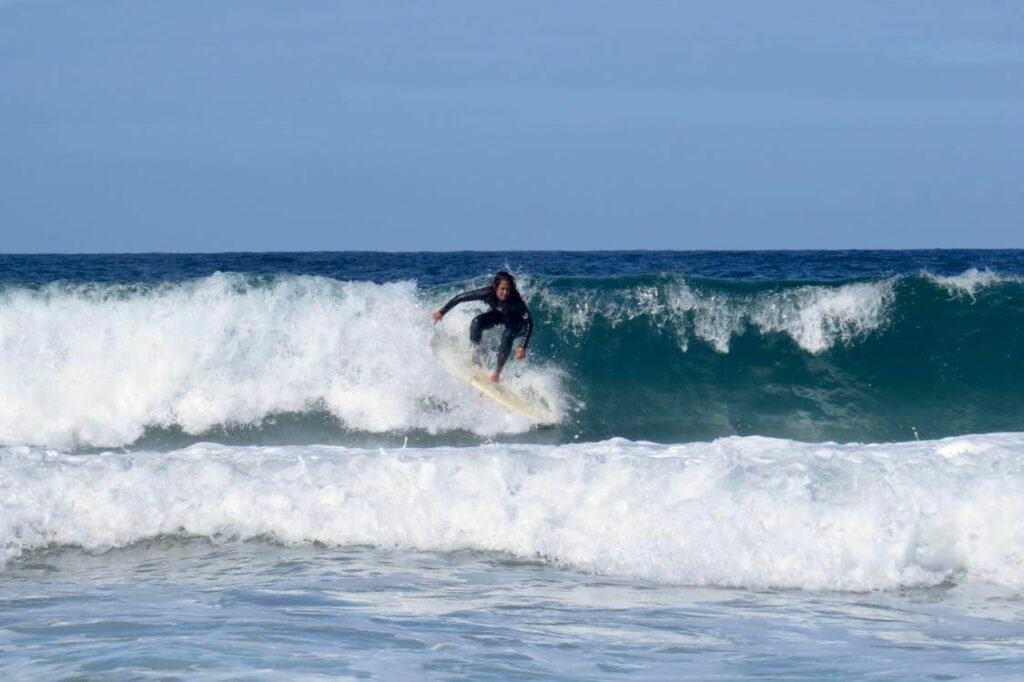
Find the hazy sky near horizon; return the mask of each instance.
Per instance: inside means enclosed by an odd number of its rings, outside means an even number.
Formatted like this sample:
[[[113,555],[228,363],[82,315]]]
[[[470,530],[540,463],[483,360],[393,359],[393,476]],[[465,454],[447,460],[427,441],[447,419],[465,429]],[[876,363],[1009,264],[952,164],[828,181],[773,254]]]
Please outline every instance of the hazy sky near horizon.
[[[623,2],[440,3],[231,0],[0,0],[0,252],[55,252],[338,250],[705,249],[1024,247],[1024,2]]]

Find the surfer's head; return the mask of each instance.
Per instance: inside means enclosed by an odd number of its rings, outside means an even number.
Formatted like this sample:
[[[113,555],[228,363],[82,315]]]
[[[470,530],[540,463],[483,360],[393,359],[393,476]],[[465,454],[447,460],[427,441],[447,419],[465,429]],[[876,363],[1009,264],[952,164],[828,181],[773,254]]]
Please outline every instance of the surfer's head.
[[[493,278],[492,286],[498,299],[504,301],[508,298],[510,294],[517,291],[514,278],[511,274],[505,271],[499,271]]]

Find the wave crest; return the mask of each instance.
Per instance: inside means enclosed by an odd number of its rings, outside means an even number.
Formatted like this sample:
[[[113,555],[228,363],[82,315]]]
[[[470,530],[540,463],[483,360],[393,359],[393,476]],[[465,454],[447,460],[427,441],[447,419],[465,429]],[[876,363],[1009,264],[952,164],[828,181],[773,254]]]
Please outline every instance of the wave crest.
[[[969,296],[973,301],[981,290],[1007,283],[1024,283],[1024,278],[996,273],[989,269],[981,270],[971,268],[958,275],[952,276],[942,276],[924,272],[923,276],[937,286],[954,296]]]
[[[611,293],[594,289],[556,293],[542,288],[537,297],[564,323],[566,330],[577,336],[585,335],[597,319],[602,318],[613,328],[639,318],[649,319],[656,327],[675,333],[681,348],[687,351],[691,337],[705,342],[721,353],[728,353],[732,339],[752,326],[760,332],[785,334],[804,350],[818,354],[840,344],[847,344],[881,328],[887,323],[895,294],[895,280],[834,286],[807,285],[775,290],[747,292],[691,285],[683,278],[675,278],[664,284],[639,284]]]

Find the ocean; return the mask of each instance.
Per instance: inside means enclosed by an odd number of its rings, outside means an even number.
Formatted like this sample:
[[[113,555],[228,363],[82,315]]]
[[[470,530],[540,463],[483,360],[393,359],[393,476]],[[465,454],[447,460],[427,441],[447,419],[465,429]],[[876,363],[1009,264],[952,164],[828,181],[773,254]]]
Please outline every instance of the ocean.
[[[0,256],[0,675],[7,679],[654,679],[1020,679],[1024,653],[1024,251],[295,253]],[[429,315],[456,293],[483,285],[501,268],[513,272],[536,325],[527,360],[510,362],[502,378],[510,388],[544,398],[559,423],[540,427],[484,399],[438,363],[437,344],[466,345],[468,325],[482,304],[460,305],[434,326]]]

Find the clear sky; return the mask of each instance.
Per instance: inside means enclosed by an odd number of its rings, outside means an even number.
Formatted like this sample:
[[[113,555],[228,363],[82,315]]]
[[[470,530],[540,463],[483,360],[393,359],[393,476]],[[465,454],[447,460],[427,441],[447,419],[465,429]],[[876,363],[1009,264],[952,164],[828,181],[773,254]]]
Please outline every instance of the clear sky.
[[[335,250],[680,249],[1024,247],[1024,1],[841,2],[357,2],[314,0],[0,0],[0,252],[54,252]]]

